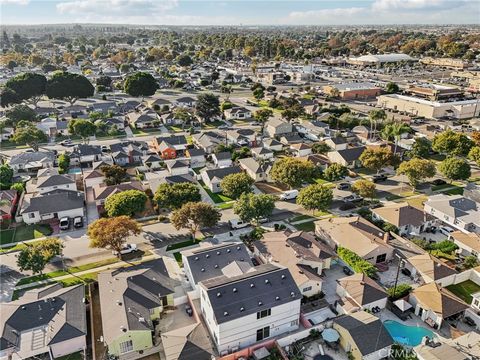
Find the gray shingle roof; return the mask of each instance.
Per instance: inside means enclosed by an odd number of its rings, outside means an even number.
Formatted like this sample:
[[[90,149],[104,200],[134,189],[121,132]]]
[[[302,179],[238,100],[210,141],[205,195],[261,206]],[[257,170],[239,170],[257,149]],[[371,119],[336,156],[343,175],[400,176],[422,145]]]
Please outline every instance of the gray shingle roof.
[[[56,186],[75,183],[75,181],[68,175],[52,175],[52,176],[40,178],[37,182],[37,187],[43,187]]]
[[[226,322],[294,301],[300,300],[302,296],[288,269],[284,268],[279,268],[271,264],[264,264],[254,268],[254,271],[250,271],[238,276],[231,277],[223,276],[212,278],[201,283],[203,287],[207,289],[207,295],[211,304],[217,324]]]
[[[62,190],[55,190],[41,195],[30,198],[29,203],[22,209],[21,213],[25,213],[39,211],[41,214],[45,214],[76,209],[83,208],[84,204],[84,194],[76,191]]]
[[[241,173],[241,169],[237,166],[231,166],[233,167],[228,167],[215,169],[207,170],[205,171],[207,176],[210,180],[210,181],[215,178],[222,179],[228,175],[237,173]]]

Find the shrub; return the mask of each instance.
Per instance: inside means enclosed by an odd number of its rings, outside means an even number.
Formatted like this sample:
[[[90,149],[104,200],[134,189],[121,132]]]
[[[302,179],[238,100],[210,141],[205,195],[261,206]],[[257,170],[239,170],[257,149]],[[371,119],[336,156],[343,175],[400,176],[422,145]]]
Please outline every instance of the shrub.
[[[370,277],[374,276],[378,270],[372,264],[362,258],[352,251],[343,247],[339,247],[337,250],[339,257],[344,261],[356,272],[361,272]]]
[[[402,298],[408,294],[409,294],[412,289],[412,288],[409,284],[401,283],[396,286],[396,288],[392,287],[387,290],[389,297],[392,301]]]

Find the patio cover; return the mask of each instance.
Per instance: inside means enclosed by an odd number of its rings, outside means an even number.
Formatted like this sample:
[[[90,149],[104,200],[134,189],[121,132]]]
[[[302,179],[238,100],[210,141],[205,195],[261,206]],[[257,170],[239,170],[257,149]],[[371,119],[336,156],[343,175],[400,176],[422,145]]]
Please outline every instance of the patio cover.
[[[398,299],[400,300],[396,300],[394,303],[398,309],[399,308],[402,312],[404,312],[412,308],[412,305],[408,303],[408,302],[403,299]]]
[[[338,332],[335,329],[331,328],[327,328],[329,329],[325,329],[322,333],[322,338],[326,341],[332,343],[333,343],[339,340],[340,337]]]

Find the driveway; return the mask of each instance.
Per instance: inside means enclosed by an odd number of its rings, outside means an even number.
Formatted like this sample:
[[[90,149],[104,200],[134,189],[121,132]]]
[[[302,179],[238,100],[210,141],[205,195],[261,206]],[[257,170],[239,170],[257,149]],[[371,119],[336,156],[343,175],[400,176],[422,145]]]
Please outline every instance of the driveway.
[[[335,304],[333,303],[341,298],[336,294],[337,280],[343,278],[347,276],[343,271],[343,265],[336,263],[332,263],[331,268],[324,270],[324,274],[322,278],[323,281],[322,286],[322,290],[325,295],[324,299],[331,304]]]
[[[86,194],[87,208],[87,224],[91,223],[99,218],[98,210],[95,202],[94,199],[93,189],[91,188],[87,188]]]

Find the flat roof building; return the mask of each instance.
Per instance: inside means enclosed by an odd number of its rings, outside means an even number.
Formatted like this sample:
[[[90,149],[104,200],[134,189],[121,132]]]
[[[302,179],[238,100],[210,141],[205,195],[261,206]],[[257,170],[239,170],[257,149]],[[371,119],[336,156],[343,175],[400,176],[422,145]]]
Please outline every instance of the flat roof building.
[[[347,63],[354,65],[378,65],[384,63],[407,62],[415,61],[417,60],[406,54],[398,53],[393,53],[389,54],[365,55],[359,57],[353,58],[348,58]]]

